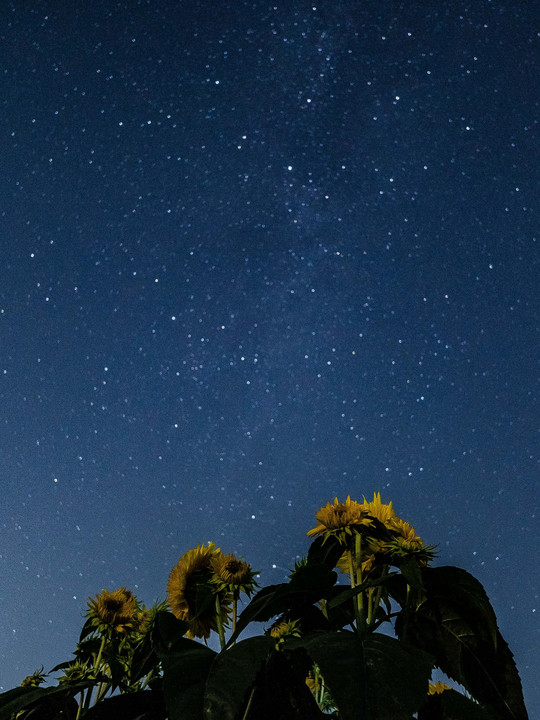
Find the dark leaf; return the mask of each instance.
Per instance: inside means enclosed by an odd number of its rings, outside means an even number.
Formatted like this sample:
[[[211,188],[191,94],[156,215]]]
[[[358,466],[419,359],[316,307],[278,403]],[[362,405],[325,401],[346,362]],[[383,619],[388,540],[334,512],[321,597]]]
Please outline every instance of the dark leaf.
[[[304,610],[326,596],[337,580],[337,574],[324,564],[313,564],[301,567],[297,570],[289,583],[270,586],[258,592],[240,615],[235,632],[229,641],[229,645],[234,641],[250,622],[264,622],[276,616],[284,614],[291,618],[300,619]]]
[[[316,538],[312,543],[308,552],[307,560],[309,564],[323,564],[332,569],[336,567],[338,561],[345,549],[342,543],[331,535],[325,542],[322,537]]]
[[[177,642],[182,639],[188,630],[188,623],[179,620],[171,613],[167,611],[160,611],[157,614],[152,633],[152,641],[155,647],[163,651],[171,650]]]
[[[146,690],[138,692],[128,693],[112,697],[100,702],[84,714],[84,720],[166,720],[167,714],[162,692]]]
[[[165,702],[169,715],[169,720],[202,720],[206,681],[216,653],[200,643],[186,638],[181,638],[174,643],[173,650],[167,652],[157,651],[163,665],[163,689]]]
[[[378,634],[368,635],[362,642],[353,632],[343,631],[334,633],[319,634],[291,641],[285,646],[304,647],[312,659],[319,667],[343,720],[408,720],[425,699],[432,667],[430,656],[393,638]]]
[[[56,717],[59,711],[64,711],[66,718],[74,717],[73,708],[76,714],[77,704],[72,697],[86,687],[82,685],[77,685],[69,688],[61,687],[46,688],[34,687],[18,687],[0,695],[0,720],[10,720],[21,710],[33,711],[34,717],[43,720]]]
[[[437,665],[450,677],[465,687],[473,697],[489,709],[493,718],[508,720],[526,720],[527,714],[524,704],[519,676],[511,652],[497,629],[495,614],[481,584],[466,571],[453,567],[423,568],[422,577],[426,596],[411,613],[400,615],[396,622],[396,632],[400,638],[406,637],[408,641],[432,654]]]
[[[418,716],[418,720],[492,720],[491,714],[481,706],[472,700],[453,690],[446,690],[442,693],[429,696],[424,705],[419,711]]]
[[[210,670],[206,685],[205,716],[206,720],[234,720],[241,708],[246,705],[249,693],[266,658],[274,648],[275,642],[268,637],[253,637],[245,640],[240,643],[229,648],[216,656]]]

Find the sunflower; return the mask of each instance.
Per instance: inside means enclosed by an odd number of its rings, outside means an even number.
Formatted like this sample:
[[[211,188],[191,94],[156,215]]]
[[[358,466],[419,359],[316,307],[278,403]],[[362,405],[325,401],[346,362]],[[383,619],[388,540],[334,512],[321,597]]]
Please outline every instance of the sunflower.
[[[24,679],[21,683],[21,687],[37,687],[44,682],[46,677],[47,677],[47,673],[44,673],[43,665],[40,670],[35,671],[33,674],[26,677]]]
[[[213,558],[211,562],[211,566],[213,570],[213,575],[211,581],[217,585],[220,590],[227,590],[228,592],[235,593],[238,598],[238,592],[245,592],[249,596],[257,584],[254,578],[256,573],[253,572],[249,564],[237,558],[232,552],[227,555],[221,554]]]
[[[428,695],[442,694],[445,690],[451,690],[450,686],[439,681],[433,684],[429,682]]]
[[[133,628],[136,623],[136,616],[138,612],[138,605],[136,597],[130,591],[123,587],[110,593],[106,588],[94,598],[89,598],[87,615],[90,619],[92,624],[101,632],[111,629],[119,633],[123,633]]]
[[[189,624],[189,634],[193,637],[208,638],[212,630],[217,630],[216,605],[215,597],[219,590],[212,586],[211,581],[213,572],[212,563],[222,557],[221,550],[212,542],[206,546],[200,545],[184,553],[170,574],[168,585],[168,596],[169,606],[175,617]],[[222,595],[219,602],[221,619],[225,624],[228,614],[228,595]]]
[[[391,527],[391,521],[397,516],[392,506],[392,500],[387,504],[383,504],[381,501],[381,497],[380,493],[374,493],[373,502],[368,502],[365,497],[361,507],[363,511],[368,513],[382,523],[387,527]]]
[[[435,555],[434,551],[435,546],[425,546],[421,538],[416,533],[415,529],[407,522],[395,517],[391,522],[394,537],[388,544],[388,548],[393,555],[399,557],[404,557],[414,555],[421,564],[426,565]]]
[[[374,522],[368,513],[358,502],[352,501],[348,495],[346,501],[341,504],[336,496],[333,504],[328,503],[317,511],[316,518],[319,524],[314,528],[308,531],[307,536],[314,536],[322,535],[325,541],[331,536],[335,536],[342,542],[346,541],[347,536],[352,536],[361,526],[369,526]]]
[[[268,633],[276,642],[276,649],[279,649],[287,638],[296,637],[301,637],[301,632],[298,626],[298,621],[293,621],[279,620],[269,629]]]

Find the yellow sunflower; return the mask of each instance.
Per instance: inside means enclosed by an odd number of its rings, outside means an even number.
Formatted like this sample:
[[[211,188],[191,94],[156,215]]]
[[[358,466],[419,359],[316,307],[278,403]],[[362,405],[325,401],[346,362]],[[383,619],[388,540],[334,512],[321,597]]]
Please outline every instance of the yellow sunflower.
[[[314,528],[308,531],[307,536],[317,536],[322,535],[325,541],[331,536],[336,536],[342,543],[348,536],[352,536],[357,529],[362,526],[368,526],[372,524],[372,519],[359,503],[350,499],[348,495],[346,501],[341,504],[336,496],[333,504],[329,503],[317,511],[316,518],[319,524]]]
[[[397,516],[392,506],[392,500],[387,504],[381,503],[381,497],[380,493],[374,493],[373,502],[368,502],[365,497],[361,507],[363,511],[368,513],[389,528],[391,521]]]
[[[122,633],[133,628],[136,623],[136,616],[138,612],[138,605],[136,597],[130,591],[123,587],[110,593],[106,588],[94,598],[89,598],[87,615],[91,620],[93,625],[97,627],[100,632],[110,628],[119,633]]]
[[[397,517],[393,519],[391,526],[397,533],[396,539],[399,546],[408,551],[415,551],[423,548],[423,541],[416,533],[413,527],[407,522]]]
[[[276,640],[276,646],[277,650],[284,643],[285,639],[293,637],[301,637],[301,632],[298,626],[298,621],[286,621],[282,620],[276,622],[268,631],[269,635]]]
[[[249,564],[237,558],[232,552],[227,555],[221,554],[212,559],[211,564],[214,574],[211,580],[222,590],[226,590],[230,592],[244,592],[249,595],[257,584],[254,578],[255,574],[252,570]]]
[[[445,690],[451,690],[450,686],[439,681],[433,684],[429,682],[428,695],[442,694]]]
[[[212,586],[210,582],[213,572],[212,563],[222,557],[221,551],[211,542],[207,546],[201,545],[184,553],[170,574],[168,584],[168,600],[171,611],[178,619],[188,622],[190,627],[189,634],[193,637],[208,638],[212,630],[217,630],[216,605],[214,601],[207,603],[207,607],[197,607],[198,591],[206,585],[207,595],[217,594],[218,590]],[[222,597],[220,604],[220,611],[222,622],[226,623],[228,612],[227,597]]]

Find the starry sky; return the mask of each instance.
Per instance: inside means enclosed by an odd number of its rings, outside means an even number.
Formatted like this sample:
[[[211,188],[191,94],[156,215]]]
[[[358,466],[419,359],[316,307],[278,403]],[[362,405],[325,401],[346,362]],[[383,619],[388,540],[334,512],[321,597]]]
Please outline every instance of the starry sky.
[[[306,553],[315,511],[335,496],[370,497],[378,490],[429,544],[439,544],[438,563],[462,566],[483,582],[520,669],[530,715],[540,715],[540,690],[535,680],[540,640],[538,433],[538,47],[533,4],[496,0],[354,1],[73,0],[6,0],[0,10],[1,132],[0,217],[0,554],[1,600],[0,688],[9,689],[37,668],[69,659],[79,634],[88,597],[125,584],[147,604],[165,598],[168,573],[184,551],[209,539],[260,569],[262,585],[282,581],[297,557]]]

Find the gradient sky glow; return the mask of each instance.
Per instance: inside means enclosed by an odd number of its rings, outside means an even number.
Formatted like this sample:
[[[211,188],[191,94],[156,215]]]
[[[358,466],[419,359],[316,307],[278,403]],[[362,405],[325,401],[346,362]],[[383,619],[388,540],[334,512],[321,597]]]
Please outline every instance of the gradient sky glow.
[[[539,56],[533,4],[493,0],[219,2],[192,1],[3,2],[1,15],[0,336],[0,574],[2,581],[0,684],[6,691],[43,664],[46,670],[71,657],[89,596],[125,585],[147,604],[165,597],[168,574],[184,550],[211,539],[262,571],[261,584],[280,582],[306,549],[316,509],[335,497],[371,498],[375,490],[439,552],[438,563],[463,566],[484,584],[521,673],[529,716],[540,716],[537,676],[540,639],[538,432],[538,144]]]

